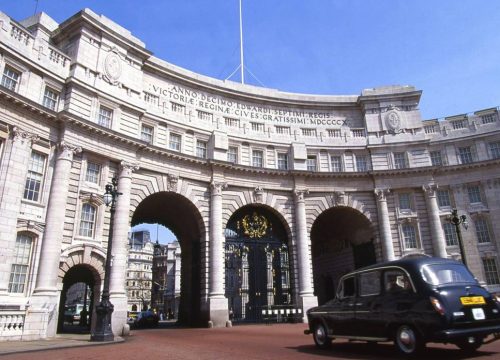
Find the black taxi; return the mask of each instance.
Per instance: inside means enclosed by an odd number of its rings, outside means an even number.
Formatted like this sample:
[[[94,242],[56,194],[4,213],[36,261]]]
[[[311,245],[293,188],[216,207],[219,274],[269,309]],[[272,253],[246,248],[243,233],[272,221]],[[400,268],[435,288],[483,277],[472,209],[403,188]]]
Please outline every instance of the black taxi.
[[[340,279],[335,298],[320,306],[309,309],[307,313],[309,327],[304,333],[312,334],[315,344],[321,348],[328,348],[334,338],[343,338],[373,342],[393,341],[397,350],[405,355],[414,355],[429,342],[453,343],[463,350],[471,352],[477,350],[489,335],[488,342],[500,336],[500,297],[493,295],[480,285],[464,264],[454,260],[421,256],[417,258],[405,258],[398,260],[374,265],[360,269],[345,275]]]

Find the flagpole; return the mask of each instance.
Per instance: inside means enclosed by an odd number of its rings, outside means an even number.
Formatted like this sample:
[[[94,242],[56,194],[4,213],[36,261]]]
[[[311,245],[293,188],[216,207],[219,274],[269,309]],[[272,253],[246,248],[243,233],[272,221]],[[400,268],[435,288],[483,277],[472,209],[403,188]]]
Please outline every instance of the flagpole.
[[[241,83],[244,84],[244,65],[243,46],[243,36],[242,17],[242,0],[239,0],[239,4],[240,28],[240,63],[241,79]]]

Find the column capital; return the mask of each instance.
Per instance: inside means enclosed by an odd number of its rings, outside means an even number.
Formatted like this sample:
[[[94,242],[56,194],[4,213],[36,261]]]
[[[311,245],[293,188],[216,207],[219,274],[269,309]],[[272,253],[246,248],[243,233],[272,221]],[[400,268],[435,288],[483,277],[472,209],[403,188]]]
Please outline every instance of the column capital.
[[[422,188],[425,193],[428,197],[434,197],[436,196],[436,192],[438,188],[438,185],[434,183],[430,183],[426,185],[421,186],[423,187]]]
[[[132,173],[140,168],[139,164],[125,161],[121,161],[120,164],[120,177],[131,177]]]
[[[294,190],[295,200],[298,202],[304,202],[305,198],[305,194],[306,196],[309,192],[309,190],[307,189],[296,189]]]
[[[12,132],[12,138],[13,142],[18,142],[22,144],[27,144],[31,145],[39,140],[39,135],[31,133],[14,126],[12,129],[11,134]]]
[[[74,154],[80,153],[83,149],[79,146],[72,145],[65,142],[66,141],[62,141],[57,144],[57,149],[59,150],[59,154],[57,158],[60,159],[72,160]]]
[[[210,184],[211,190],[212,195],[222,195],[222,191],[228,187],[227,183],[225,182],[212,181]]]
[[[376,196],[378,201],[385,201],[387,200],[387,196],[390,192],[391,190],[388,188],[377,188],[373,190]]]

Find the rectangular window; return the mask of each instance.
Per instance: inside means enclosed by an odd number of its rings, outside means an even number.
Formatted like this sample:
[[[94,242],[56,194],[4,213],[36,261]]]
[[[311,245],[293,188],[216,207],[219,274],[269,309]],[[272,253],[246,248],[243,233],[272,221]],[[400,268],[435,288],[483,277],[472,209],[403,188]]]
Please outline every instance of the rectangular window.
[[[442,156],[441,152],[439,151],[431,151],[430,154],[431,162],[432,166],[439,166],[443,165]]]
[[[276,133],[282,135],[289,135],[290,133],[290,127],[284,126],[275,126]]]
[[[111,109],[101,106],[99,109],[99,111],[98,124],[102,126],[107,128],[111,128],[112,113],[113,113]]]
[[[288,154],[286,153],[278,153],[277,155],[278,159],[277,164],[278,162],[278,169],[283,170],[288,170]]]
[[[24,196],[22,197],[25,199],[37,202],[40,200],[40,191],[41,191],[46,157],[43,154],[32,151],[30,161],[28,167],[28,172],[25,184]]]
[[[184,114],[185,112],[185,106],[177,103],[172,102],[171,104],[171,108],[173,112],[181,113]]]
[[[207,142],[203,141],[197,140],[196,147],[196,156],[202,158],[206,159],[207,157]]]
[[[474,222],[478,243],[490,243],[491,241],[489,230],[489,227],[487,222],[486,219],[482,218],[478,218],[474,220]]]
[[[497,142],[493,143],[489,143],[490,150],[491,156],[494,159],[499,159],[500,157],[500,142]]]
[[[327,133],[328,137],[340,138],[341,136],[341,130],[339,129],[327,129]]]
[[[14,257],[11,267],[10,277],[9,282],[9,293],[24,293],[26,287],[27,279],[29,273],[29,269],[31,254],[32,244],[33,240],[30,236],[23,234],[18,234],[16,239]]]
[[[445,237],[446,245],[447,246],[458,246],[458,240],[456,232],[455,225],[448,222],[443,223],[443,229]]]
[[[437,192],[437,196],[438,206],[441,207],[451,207],[451,202],[450,195],[448,190],[438,190]]]
[[[148,143],[152,143],[153,141],[154,128],[151,126],[147,126],[149,125],[142,124],[141,127],[141,140],[146,142]]]
[[[234,163],[238,163],[238,149],[239,148],[230,146],[228,149],[227,154],[227,161]]]
[[[368,171],[368,161],[367,156],[361,155],[357,156],[356,157],[356,170],[359,172],[363,172]]]
[[[463,164],[468,164],[473,162],[472,151],[470,147],[462,147],[460,148],[459,149],[459,153],[460,163]]]
[[[467,126],[467,120],[465,119],[461,119],[463,120],[458,120],[452,121],[452,125],[453,129],[465,129]]]
[[[20,77],[20,73],[7,66],[5,66],[1,83],[2,86],[10,90],[15,91],[17,90],[17,88],[19,81]]]
[[[259,150],[253,150],[252,153],[252,166],[257,167],[263,167],[263,151]]]
[[[416,249],[417,247],[417,242],[416,231],[414,226],[410,224],[404,224],[402,229],[403,233],[405,249]]]
[[[52,110],[56,110],[57,103],[59,95],[56,91],[48,87],[45,87],[45,90],[43,100],[43,106],[44,106]]]
[[[399,207],[400,211],[411,211],[411,197],[409,193],[401,193],[398,195],[399,203]]]
[[[239,119],[232,118],[226,117],[224,117],[225,125],[231,127],[239,127]]]
[[[434,125],[425,125],[424,128],[424,132],[427,134],[436,133],[439,127],[433,124]]]
[[[488,115],[483,115],[481,116],[482,124],[494,123],[496,120],[496,114],[486,114]]]
[[[170,133],[169,140],[169,148],[172,150],[180,151],[181,149],[181,135],[173,133]]]
[[[96,163],[90,162],[88,162],[87,165],[85,181],[93,183],[98,184],[100,179],[100,175],[101,165]]]
[[[265,127],[263,123],[261,123],[251,122],[251,130],[255,132],[263,132],[265,131]]]
[[[486,279],[485,279],[487,284],[489,285],[498,284],[500,283],[496,261],[494,258],[483,258],[482,260]]]
[[[306,161],[307,165],[307,170],[310,171],[317,171],[317,160],[316,156],[310,155],[308,156]]]
[[[342,161],[341,156],[331,156],[330,159],[331,167],[331,171],[334,172],[342,172]]]
[[[83,204],[82,209],[80,221],[79,234],[80,236],[89,237],[89,238],[93,237],[96,212],[96,208],[90,204],[86,203],[87,204]]]
[[[314,137],[315,137],[317,133],[315,128],[302,128],[301,131],[303,136]]]
[[[467,188],[469,201],[471,204],[474,203],[481,203],[482,201],[480,187],[477,185],[469,185]]]
[[[197,114],[199,119],[208,121],[212,121],[213,119],[213,114],[211,113],[206,112],[197,110]]]
[[[404,153],[395,153],[393,154],[394,158],[394,163],[395,169],[402,169],[407,168],[406,154]]]

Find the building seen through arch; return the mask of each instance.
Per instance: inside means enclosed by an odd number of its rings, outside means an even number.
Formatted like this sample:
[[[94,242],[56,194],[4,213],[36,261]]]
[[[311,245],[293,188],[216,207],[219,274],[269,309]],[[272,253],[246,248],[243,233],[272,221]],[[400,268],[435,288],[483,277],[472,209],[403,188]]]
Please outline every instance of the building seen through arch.
[[[408,256],[425,255],[460,259],[466,257],[469,268],[492,292],[499,291],[500,177],[500,123],[497,107],[439,119],[423,120],[418,107],[422,91],[407,85],[362,89],[358,95],[321,95],[295,94],[213,79],[172,65],[154,56],[140,39],[107,18],[86,9],[59,23],[42,13],[19,22],[0,12],[0,219],[1,248],[0,253],[0,322],[6,325],[0,340],[51,338],[64,330],[64,307],[71,285],[84,283],[89,293],[88,332],[95,328],[94,308],[101,296],[108,243],[112,242],[112,264],[109,274],[113,334],[120,335],[126,330],[130,296],[127,287],[130,226],[152,222],[169,228],[178,240],[176,277],[178,286],[170,291],[179,323],[191,326],[220,327],[233,323],[262,321],[262,310],[292,308],[300,311],[302,321],[306,310],[333,297],[339,276],[360,266]],[[117,178],[119,192],[113,224],[102,196],[111,178]],[[453,209],[467,217],[470,227],[462,232],[463,254],[455,227],[448,221]]]

